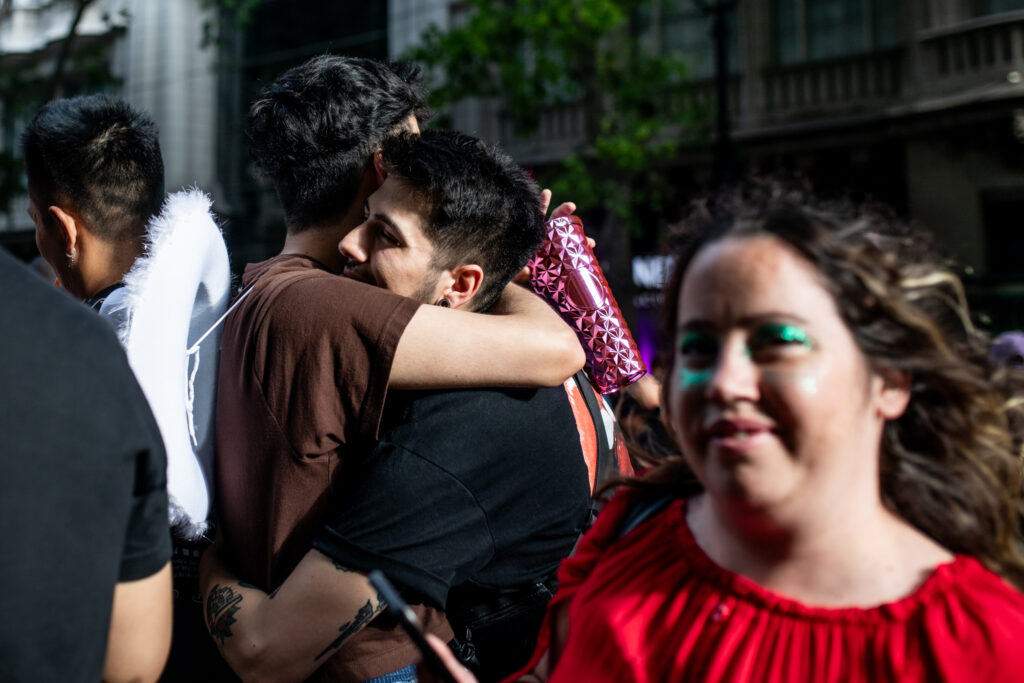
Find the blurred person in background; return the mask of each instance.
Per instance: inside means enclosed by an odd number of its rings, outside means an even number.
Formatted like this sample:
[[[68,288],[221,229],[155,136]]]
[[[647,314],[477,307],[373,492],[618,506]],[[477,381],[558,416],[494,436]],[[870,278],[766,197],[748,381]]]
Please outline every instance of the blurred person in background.
[[[989,349],[988,359],[991,367],[995,370],[1001,368],[1024,368],[1024,333],[1017,331],[1008,331],[1000,334],[994,338]]]

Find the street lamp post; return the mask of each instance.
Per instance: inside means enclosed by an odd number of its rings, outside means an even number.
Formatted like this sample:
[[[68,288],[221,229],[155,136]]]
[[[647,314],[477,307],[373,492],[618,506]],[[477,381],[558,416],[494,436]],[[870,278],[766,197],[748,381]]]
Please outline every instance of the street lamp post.
[[[716,114],[716,140],[715,155],[716,175],[721,184],[730,184],[734,179],[734,164],[728,96],[728,29],[726,17],[738,4],[740,0],[692,0],[699,10],[712,18],[711,34],[715,48]]]

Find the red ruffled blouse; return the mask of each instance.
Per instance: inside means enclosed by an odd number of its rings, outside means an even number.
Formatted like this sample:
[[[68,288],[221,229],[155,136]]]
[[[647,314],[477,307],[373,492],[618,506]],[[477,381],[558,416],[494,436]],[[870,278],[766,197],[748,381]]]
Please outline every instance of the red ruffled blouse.
[[[685,521],[685,501],[676,501],[636,530],[616,540],[618,523],[634,494],[626,490],[610,501],[574,556],[564,562],[559,573],[560,589],[550,605],[569,602],[570,636],[549,683],[589,681],[661,683],[673,681],[841,682],[920,681],[1024,681],[1024,596],[972,557],[960,556],[936,569],[914,593],[898,601],[871,608],[813,608],[781,596],[715,564],[696,543]],[[532,666],[548,646],[546,624]]]

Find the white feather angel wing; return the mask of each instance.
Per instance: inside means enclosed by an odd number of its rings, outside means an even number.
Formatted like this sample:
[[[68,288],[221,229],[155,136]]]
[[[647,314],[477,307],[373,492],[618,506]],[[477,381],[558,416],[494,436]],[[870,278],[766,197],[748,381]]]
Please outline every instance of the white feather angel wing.
[[[168,463],[167,477],[172,526],[189,538],[197,538],[206,530],[212,499],[214,409],[221,319],[227,309],[230,293],[230,267],[224,240],[211,212],[211,200],[204,192],[194,189],[169,195],[160,214],[148,226],[145,252],[124,279],[125,286],[102,312],[121,319],[117,328],[129,361],[152,410],[164,440]]]

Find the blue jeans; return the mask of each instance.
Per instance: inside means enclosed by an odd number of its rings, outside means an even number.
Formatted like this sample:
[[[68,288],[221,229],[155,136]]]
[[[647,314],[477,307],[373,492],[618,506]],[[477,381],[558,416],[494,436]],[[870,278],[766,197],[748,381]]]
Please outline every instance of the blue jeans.
[[[409,666],[370,680],[364,683],[418,683],[416,671],[416,665],[409,665]]]

